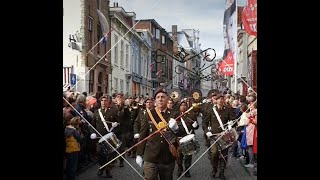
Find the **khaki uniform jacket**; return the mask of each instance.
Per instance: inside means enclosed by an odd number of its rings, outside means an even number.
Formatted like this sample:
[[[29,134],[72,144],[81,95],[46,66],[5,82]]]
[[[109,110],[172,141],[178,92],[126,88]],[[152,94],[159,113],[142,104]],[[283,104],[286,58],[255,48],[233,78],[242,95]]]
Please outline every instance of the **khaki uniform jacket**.
[[[212,133],[215,134],[222,132],[222,128],[221,128],[217,118],[211,106],[211,109],[208,109],[209,115],[209,117],[203,121],[204,132],[206,133],[210,130],[208,130],[209,122],[210,124]],[[221,110],[218,109],[216,105],[215,106],[223,124],[225,124],[230,120],[232,120],[236,119],[236,116],[232,108],[225,106],[223,106]]]
[[[137,148],[137,154],[141,156],[143,156],[144,161],[153,163],[158,164],[168,164],[174,161],[174,158],[169,149],[169,146],[167,142],[163,136],[159,133],[157,133],[152,137],[147,140],[146,143],[140,144]],[[140,135],[139,141],[143,139],[153,132],[157,131],[157,130],[149,116],[147,116],[147,120],[141,124]],[[178,146],[178,142],[177,138],[180,134],[184,133],[183,127],[179,126],[178,130],[175,134],[170,130],[165,131],[164,133],[168,140],[170,140],[176,147]],[[175,118],[179,115],[176,111],[166,110],[163,116],[164,118],[168,123],[170,118]],[[158,116],[155,110],[156,109],[151,109],[151,112],[154,118],[157,123],[161,122],[161,120]]]

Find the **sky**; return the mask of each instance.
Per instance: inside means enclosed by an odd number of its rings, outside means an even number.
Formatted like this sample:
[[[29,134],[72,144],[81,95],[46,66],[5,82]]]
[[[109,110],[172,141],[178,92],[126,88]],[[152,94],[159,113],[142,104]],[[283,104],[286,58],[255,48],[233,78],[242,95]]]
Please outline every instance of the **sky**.
[[[168,32],[172,32],[172,25],[177,25],[179,31],[182,29],[192,29],[199,30],[200,34],[199,41],[201,45],[201,49],[214,48],[217,54],[217,58],[222,58],[224,49],[223,34],[223,21],[225,0],[110,0],[110,6],[112,7],[114,2],[118,2],[118,6],[122,6],[126,12],[135,12],[137,20],[142,19],[155,19],[158,23],[161,26]],[[244,6],[247,0],[238,0],[238,5]]]

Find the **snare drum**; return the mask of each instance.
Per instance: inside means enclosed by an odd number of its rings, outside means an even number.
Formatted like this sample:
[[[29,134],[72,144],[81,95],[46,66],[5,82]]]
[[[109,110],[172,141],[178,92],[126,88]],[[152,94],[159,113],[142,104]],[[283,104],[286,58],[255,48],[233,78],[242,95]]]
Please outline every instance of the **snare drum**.
[[[183,155],[192,155],[199,152],[200,148],[200,145],[197,140],[194,134],[190,134],[184,137],[179,140],[179,144],[181,148]]]
[[[99,146],[100,144],[102,148],[109,153],[115,152],[114,151],[114,149],[118,149],[121,145],[122,143],[116,136],[113,132],[111,132],[107,134],[102,137],[99,141]],[[110,147],[106,141],[108,141],[110,145],[111,145],[115,148]]]
[[[231,129],[226,131],[225,133],[217,142],[218,145],[221,149],[222,150],[226,149],[233,145],[234,142],[237,141],[238,136],[239,136],[235,128],[233,128]]]

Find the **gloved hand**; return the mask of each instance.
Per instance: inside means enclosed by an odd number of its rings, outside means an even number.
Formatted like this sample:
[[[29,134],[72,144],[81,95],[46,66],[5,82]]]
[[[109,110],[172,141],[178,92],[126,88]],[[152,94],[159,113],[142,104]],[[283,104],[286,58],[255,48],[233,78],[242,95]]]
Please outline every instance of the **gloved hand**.
[[[196,121],[192,124],[193,128],[196,128],[198,125],[197,121]]]
[[[140,155],[137,155],[136,158],[136,163],[141,167],[142,167],[143,159]]]
[[[97,137],[98,136],[94,133],[93,132],[90,136],[91,139],[96,139]]]
[[[227,125],[228,123],[228,130],[231,130],[232,128],[231,124],[232,126],[232,121],[228,121]]]
[[[178,126],[176,120],[172,118],[170,118],[169,123],[169,128],[175,132],[176,130],[177,132]]]
[[[112,125],[113,128],[117,127],[118,123],[117,122],[113,122]]]
[[[140,134],[136,133],[138,134],[134,134],[134,138],[138,139],[140,136]]]
[[[206,133],[206,136],[209,138],[213,135],[210,131]]]

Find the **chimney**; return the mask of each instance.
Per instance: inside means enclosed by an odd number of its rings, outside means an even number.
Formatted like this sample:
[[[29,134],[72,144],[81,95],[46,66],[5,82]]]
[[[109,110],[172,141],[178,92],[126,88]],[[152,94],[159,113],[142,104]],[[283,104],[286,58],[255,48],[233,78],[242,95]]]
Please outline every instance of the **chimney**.
[[[118,7],[118,1],[116,4],[116,7]]]
[[[176,54],[178,53],[178,49],[177,45],[178,47],[177,36],[177,25],[172,25],[172,37],[174,41],[173,46],[173,53]]]
[[[114,1],[114,6],[112,7],[116,7],[116,3]]]

